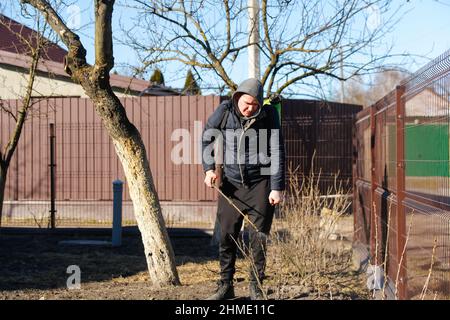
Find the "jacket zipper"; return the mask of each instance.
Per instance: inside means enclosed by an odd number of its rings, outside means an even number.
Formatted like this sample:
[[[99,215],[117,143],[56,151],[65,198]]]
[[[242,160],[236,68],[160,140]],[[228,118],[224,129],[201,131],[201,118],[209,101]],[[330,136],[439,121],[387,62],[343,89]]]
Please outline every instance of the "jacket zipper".
[[[243,136],[245,132],[245,130],[240,120],[239,120],[242,130],[239,140],[238,145],[238,155],[237,153],[238,159],[238,164],[241,178],[241,182],[244,186],[244,180],[241,166],[240,157],[240,153],[241,141]],[[245,160],[245,153],[244,155],[244,162]]]
[[[242,132],[239,139],[238,146],[238,164],[241,178],[241,182],[244,186],[244,181],[241,164],[239,160],[240,156],[240,149],[243,135],[245,134],[245,131],[249,129],[255,121],[252,123],[246,128],[245,129],[241,122],[239,119],[240,126],[241,124]],[[244,163],[245,161],[245,153],[244,155]]]

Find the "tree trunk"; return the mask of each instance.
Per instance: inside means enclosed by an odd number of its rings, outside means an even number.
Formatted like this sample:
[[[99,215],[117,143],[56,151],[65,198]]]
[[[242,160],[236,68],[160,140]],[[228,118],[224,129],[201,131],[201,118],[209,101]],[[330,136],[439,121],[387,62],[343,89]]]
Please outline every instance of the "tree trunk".
[[[150,277],[154,285],[180,285],[177,271],[174,253],[168,236],[146,153],[145,147],[140,134],[136,128],[128,119],[124,107],[112,90],[109,79],[109,73],[114,65],[112,31],[111,25],[114,0],[107,1],[95,0],[95,66],[86,63],[86,52],[78,36],[66,26],[57,13],[46,0],[21,0],[22,3],[29,3],[41,12],[54,31],[58,34],[69,50],[65,60],[65,70],[75,82],[79,83],[93,102],[95,109],[112,140],[123,167],[134,209],[134,213],[141,233]]]
[[[5,189],[6,184],[7,172],[7,167],[0,164],[0,228],[2,224],[3,209],[3,205]]]
[[[170,284],[175,285],[180,284],[176,268],[175,257],[165,225],[160,204],[154,184],[145,148],[140,133],[128,119],[120,100],[112,93],[107,90],[101,94],[102,99],[94,99],[94,104],[97,112],[112,139],[117,154],[122,164],[128,185],[130,195],[133,205],[135,217],[141,234],[150,277],[153,283],[158,286]]]

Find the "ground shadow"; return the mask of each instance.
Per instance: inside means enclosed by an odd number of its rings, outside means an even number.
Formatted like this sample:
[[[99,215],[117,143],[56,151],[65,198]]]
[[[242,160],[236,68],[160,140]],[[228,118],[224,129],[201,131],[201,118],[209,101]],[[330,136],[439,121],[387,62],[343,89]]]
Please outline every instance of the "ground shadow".
[[[122,246],[115,248],[108,246],[83,246],[63,245],[57,244],[63,240],[111,240],[111,231],[107,229],[58,229],[53,232],[41,229],[9,228],[2,228],[0,232],[0,291],[8,291],[30,289],[50,289],[65,288],[68,277],[67,268],[72,265],[77,265],[81,268],[82,282],[98,282],[110,280],[119,277],[126,277],[140,273],[147,270],[141,238],[137,228],[124,228]],[[169,234],[175,253],[178,265],[190,260],[205,261],[217,259],[217,248],[210,245],[211,233],[196,229],[169,229]]]

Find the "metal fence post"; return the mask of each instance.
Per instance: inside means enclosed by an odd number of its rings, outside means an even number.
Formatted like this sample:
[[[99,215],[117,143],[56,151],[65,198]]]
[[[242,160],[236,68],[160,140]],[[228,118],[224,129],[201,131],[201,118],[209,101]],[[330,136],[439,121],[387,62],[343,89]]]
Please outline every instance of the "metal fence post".
[[[375,195],[376,185],[376,164],[375,160],[377,155],[376,154],[375,146],[376,132],[376,126],[375,107],[371,105],[370,110],[370,122],[371,138],[370,142],[371,152],[371,188],[370,211],[370,257],[372,265],[377,265],[377,261],[375,261],[375,257],[377,257],[376,248],[376,229],[375,231],[377,220],[376,215],[378,214],[376,211]]]
[[[56,171],[55,173],[56,167],[56,154],[55,150],[56,148],[55,141],[56,143],[55,128],[55,124],[50,122],[50,165],[49,163],[50,171],[50,220],[51,228],[55,230],[56,224],[56,208],[55,204],[56,198]]]
[[[377,122],[375,105],[370,106],[371,148],[371,206],[370,210],[371,214],[370,237],[370,263],[367,271],[368,275],[367,285],[370,290],[381,290],[384,282],[383,276],[381,248],[382,239],[381,220],[381,216],[380,207],[377,203],[376,192],[377,186],[379,179],[379,170],[377,170],[377,160],[379,161],[380,154],[377,149]]]
[[[122,205],[123,183],[121,180],[114,180],[113,183],[113,218],[112,241],[112,246],[114,247],[121,246],[122,240]]]
[[[358,178],[357,174],[358,158],[358,140],[357,133],[356,116],[354,113],[352,116],[352,189],[353,199],[352,203],[353,221],[354,228],[353,241],[355,244],[357,238],[359,241],[359,235],[356,233],[358,232],[356,227],[357,225],[357,204],[358,194],[356,184]]]
[[[396,124],[397,128],[396,133],[396,156],[397,174],[396,176],[397,192],[396,196],[397,200],[396,222],[397,226],[396,240],[397,246],[396,259],[399,270],[398,293],[398,299],[407,299],[406,288],[406,249],[405,252],[405,256],[402,256],[406,242],[406,219],[405,208],[403,204],[405,196],[405,104],[403,97],[406,88],[402,86],[396,86]]]

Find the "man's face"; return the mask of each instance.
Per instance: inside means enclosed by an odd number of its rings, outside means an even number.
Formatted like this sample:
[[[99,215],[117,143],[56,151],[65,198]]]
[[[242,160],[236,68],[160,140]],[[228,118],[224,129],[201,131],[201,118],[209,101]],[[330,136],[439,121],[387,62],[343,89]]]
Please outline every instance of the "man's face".
[[[242,115],[246,116],[244,117],[249,117],[253,115],[258,111],[259,107],[258,100],[252,96],[247,94],[243,94],[239,97],[238,102],[238,107]]]

